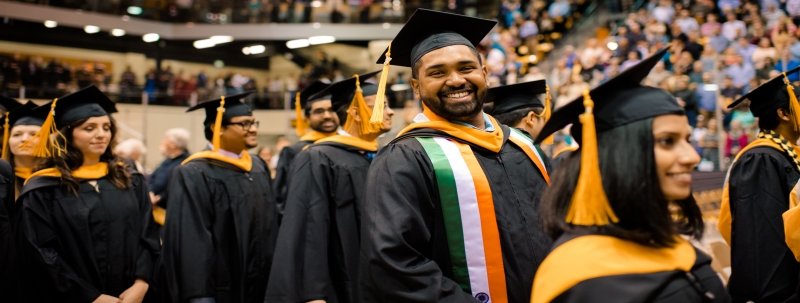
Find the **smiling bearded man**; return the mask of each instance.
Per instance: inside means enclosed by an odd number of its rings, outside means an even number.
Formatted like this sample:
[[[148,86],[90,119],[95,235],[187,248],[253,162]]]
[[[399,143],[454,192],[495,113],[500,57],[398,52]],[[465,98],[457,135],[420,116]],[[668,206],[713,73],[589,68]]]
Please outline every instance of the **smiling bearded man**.
[[[487,90],[487,70],[474,46],[496,25],[493,21],[419,9],[415,13],[393,41],[391,47],[391,64],[412,67],[412,86],[425,108],[398,137],[380,151],[370,167],[361,219],[362,225],[360,275],[362,302],[528,302],[534,273],[552,244],[541,229],[536,210],[539,198],[549,182],[549,176],[538,169],[546,164],[546,158],[540,155],[526,136],[501,124],[481,110]]]

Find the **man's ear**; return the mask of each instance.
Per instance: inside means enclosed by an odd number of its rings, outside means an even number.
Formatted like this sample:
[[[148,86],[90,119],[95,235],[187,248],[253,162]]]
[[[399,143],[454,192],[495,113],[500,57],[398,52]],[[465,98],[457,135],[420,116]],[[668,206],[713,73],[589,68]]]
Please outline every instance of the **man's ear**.
[[[410,81],[411,86],[414,94],[417,99],[420,99],[420,95],[419,90],[420,92],[419,86],[419,82],[417,79],[413,78]]]
[[[782,108],[778,108],[776,112],[779,119],[790,123],[791,119],[789,111]]]

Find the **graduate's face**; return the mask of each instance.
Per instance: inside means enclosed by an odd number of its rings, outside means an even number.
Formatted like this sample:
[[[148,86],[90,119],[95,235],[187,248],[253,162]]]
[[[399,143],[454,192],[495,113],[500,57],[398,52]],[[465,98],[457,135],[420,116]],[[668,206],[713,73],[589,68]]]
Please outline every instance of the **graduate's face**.
[[[661,189],[667,201],[674,201],[688,198],[691,194],[692,172],[700,161],[699,156],[690,142],[691,130],[686,116],[680,115],[663,115],[654,118],[652,123],[656,169]]]
[[[394,114],[393,110],[392,110],[389,105],[387,101],[384,105],[384,109],[383,122],[381,126],[381,133],[384,133],[390,131],[392,127],[392,118]],[[365,103],[369,108],[373,108],[375,100],[378,95],[374,95],[370,96],[364,96]]]
[[[469,120],[481,113],[488,85],[487,78],[488,70],[480,61],[472,49],[464,45],[455,45],[441,48],[425,54],[418,63],[417,78],[411,80],[412,87],[421,100],[435,113],[449,120]]]
[[[37,135],[38,131],[42,127],[33,125],[20,125],[11,127],[9,139],[9,151],[15,156],[33,156],[33,151],[32,147],[36,145],[39,141]]]
[[[338,127],[340,122],[333,108],[331,100],[322,100],[320,101],[316,101],[310,104],[308,119],[309,121],[309,127],[319,132],[328,133],[334,132]]]
[[[99,157],[105,152],[109,145],[112,137],[112,128],[110,118],[107,116],[102,116],[98,117],[91,117],[83,123],[73,128],[72,135],[72,144],[86,157]]]
[[[221,136],[221,141],[223,149],[234,152],[240,152],[241,150],[253,148],[257,146],[257,133],[258,127],[255,122],[256,122],[255,117],[251,116],[238,116],[232,118],[222,131]],[[248,125],[247,129],[241,125]]]

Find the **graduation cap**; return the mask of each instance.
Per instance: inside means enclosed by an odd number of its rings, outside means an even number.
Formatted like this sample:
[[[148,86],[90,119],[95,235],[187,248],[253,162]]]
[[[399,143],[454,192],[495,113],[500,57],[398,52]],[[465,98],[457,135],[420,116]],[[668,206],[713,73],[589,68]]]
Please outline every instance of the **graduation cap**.
[[[493,103],[493,106],[490,112],[491,115],[498,115],[508,113],[519,109],[528,108],[543,108],[544,111],[536,116],[543,118],[546,122],[551,117],[551,97],[545,80],[537,80],[535,81],[526,82],[491,88],[487,91]],[[550,135],[542,144],[553,144],[553,137]],[[543,103],[536,95],[545,94],[545,99]]]
[[[778,108],[784,106],[789,105],[792,112],[795,113],[799,111],[796,104],[796,98],[794,89],[788,80],[788,75],[800,71],[800,65],[767,81],[744,95],[729,105],[729,109],[735,108],[745,100],[750,100],[750,110],[756,118],[770,113],[774,113]]]
[[[253,93],[251,92],[246,92],[227,96],[222,96],[217,99],[209,100],[196,104],[185,111],[190,112],[204,108],[206,116],[204,120],[204,126],[208,127],[213,125],[212,142],[212,147],[213,151],[218,151],[220,146],[220,141],[221,129],[223,121],[230,121],[232,118],[240,116],[252,116],[252,110],[248,105],[243,102],[246,97]]]
[[[379,84],[379,89],[375,104],[375,108],[370,123],[381,123],[383,119],[383,110],[385,99],[385,88],[390,64],[398,66],[412,67],[421,57],[430,52],[444,47],[456,45],[464,45],[474,49],[477,44],[493,29],[497,22],[492,20],[477,18],[425,9],[417,9],[392,41],[382,56],[376,62],[384,65]],[[394,54],[391,53],[394,46]]]
[[[79,121],[93,117],[105,116],[117,112],[114,102],[112,101],[94,85],[91,85],[60,98],[56,98],[52,101],[42,106],[41,110],[48,110],[48,113],[38,134],[39,138],[39,143],[34,150],[34,156],[41,157],[50,157],[53,153],[53,149],[59,153],[63,150],[56,140],[50,137],[51,134],[57,134],[61,135],[58,129],[71,125]]]
[[[27,103],[23,104],[6,114],[4,118],[3,137],[2,158],[5,160],[9,160],[9,150],[8,141],[10,137],[10,129],[18,125],[28,125],[41,126],[44,122],[50,109],[44,107],[40,107],[29,100]]]
[[[618,222],[618,219],[610,205],[603,188],[598,157],[597,132],[608,130],[634,122],[666,114],[685,114],[672,95],[660,89],[640,85],[641,81],[648,75],[650,71],[662,58],[668,49],[665,48],[590,91],[585,91],[582,96],[555,111],[536,139],[537,142],[572,123],[572,134],[581,142],[581,170],[566,219],[569,224],[589,226],[607,225],[611,222]]]
[[[347,119],[342,127],[347,132],[354,135],[359,134],[369,134],[380,130],[381,124],[375,124],[370,121],[370,117],[374,114],[378,103],[371,109],[369,108],[364,100],[364,96],[370,96],[380,94],[379,86],[365,81],[381,72],[380,70],[356,76],[330,84],[328,87],[311,97],[324,96],[330,95],[333,108],[338,111],[345,107],[352,108],[356,108],[356,114],[360,117],[362,122],[357,126],[354,119]]]
[[[15,109],[21,106],[23,104],[19,102],[16,99],[4,96],[0,96],[0,107],[2,107],[7,112],[13,111]]]
[[[316,80],[299,92],[295,94],[295,105],[296,124],[295,128],[297,136],[301,137],[307,132],[308,124],[305,118],[304,108],[308,106],[311,102],[326,99],[322,96],[312,99],[311,97],[331,84],[320,80]]]

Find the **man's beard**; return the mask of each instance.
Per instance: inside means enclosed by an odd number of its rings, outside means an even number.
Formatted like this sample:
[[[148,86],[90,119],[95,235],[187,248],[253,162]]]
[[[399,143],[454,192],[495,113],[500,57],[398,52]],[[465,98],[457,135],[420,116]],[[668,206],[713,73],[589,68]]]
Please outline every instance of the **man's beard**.
[[[457,88],[451,88],[446,86],[441,90],[432,98],[422,98],[425,105],[436,114],[448,120],[462,121],[470,119],[482,111],[485,97],[488,91],[486,90],[479,91],[475,86],[470,83],[466,83],[464,86]],[[468,103],[449,104],[442,101],[444,96],[445,96],[449,93],[465,90],[469,90],[475,94],[475,99]]]
[[[325,119],[320,121],[317,123],[309,125],[310,128],[318,132],[326,133],[335,132],[338,127],[338,126],[334,120],[335,119]],[[323,124],[327,122],[333,122],[334,127],[331,129],[324,129]]]

